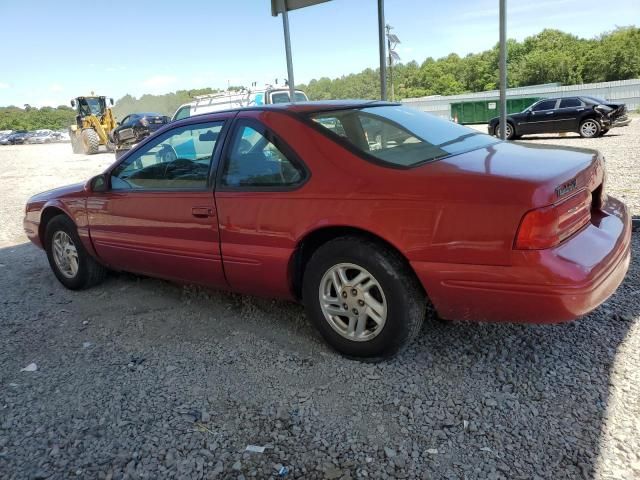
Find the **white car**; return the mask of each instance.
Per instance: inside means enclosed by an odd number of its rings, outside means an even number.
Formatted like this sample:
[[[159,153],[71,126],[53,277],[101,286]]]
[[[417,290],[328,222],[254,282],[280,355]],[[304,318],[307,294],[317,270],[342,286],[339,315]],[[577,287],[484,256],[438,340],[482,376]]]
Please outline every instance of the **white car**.
[[[34,144],[38,144],[51,143],[55,141],[54,133],[50,130],[39,130],[34,132],[28,137],[25,143]]]

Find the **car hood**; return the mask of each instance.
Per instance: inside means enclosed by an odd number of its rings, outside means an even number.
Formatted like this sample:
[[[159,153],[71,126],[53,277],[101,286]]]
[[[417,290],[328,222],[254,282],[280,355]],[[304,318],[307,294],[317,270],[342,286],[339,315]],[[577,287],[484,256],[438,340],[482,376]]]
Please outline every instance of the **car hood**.
[[[34,202],[46,202],[53,199],[58,199],[68,197],[74,197],[80,195],[84,195],[84,187],[86,183],[82,182],[53,189],[43,192],[37,194],[33,196],[29,199],[29,203]]]

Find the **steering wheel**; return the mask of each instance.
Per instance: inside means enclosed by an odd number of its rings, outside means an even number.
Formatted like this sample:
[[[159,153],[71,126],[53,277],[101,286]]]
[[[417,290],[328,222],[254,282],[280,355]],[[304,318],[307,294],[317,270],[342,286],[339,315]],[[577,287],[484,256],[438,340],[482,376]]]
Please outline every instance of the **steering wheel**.
[[[156,155],[156,157],[159,163],[169,163],[175,161],[178,157],[177,153],[172,145],[164,144],[161,149]]]

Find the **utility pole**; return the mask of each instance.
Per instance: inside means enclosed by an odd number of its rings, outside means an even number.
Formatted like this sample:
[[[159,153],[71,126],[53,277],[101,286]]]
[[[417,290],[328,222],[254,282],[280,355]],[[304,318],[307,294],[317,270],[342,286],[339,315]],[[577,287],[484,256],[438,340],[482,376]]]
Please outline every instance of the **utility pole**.
[[[393,77],[393,63],[395,60],[396,63],[401,59],[395,50],[395,47],[401,42],[396,35],[390,32],[393,28],[391,25],[387,24],[385,28],[386,28],[386,32],[388,52],[389,74],[389,78],[391,90],[391,101],[395,100]]]
[[[387,24],[386,27],[387,46],[388,52],[389,73],[390,79],[391,97],[391,101],[395,101],[394,94],[393,71],[393,67],[391,53],[391,43],[389,37],[390,31],[393,27]]]
[[[506,101],[507,75],[507,61],[506,28],[506,0],[500,0],[499,5],[499,74],[500,78],[499,85],[499,112],[500,118],[499,122],[500,128],[500,138],[505,141],[506,137],[506,128],[507,124]]]
[[[379,45],[380,67],[380,76],[381,100],[386,100],[387,96],[386,62],[386,57],[384,37],[385,33],[384,4],[384,0],[378,0],[378,25]]]

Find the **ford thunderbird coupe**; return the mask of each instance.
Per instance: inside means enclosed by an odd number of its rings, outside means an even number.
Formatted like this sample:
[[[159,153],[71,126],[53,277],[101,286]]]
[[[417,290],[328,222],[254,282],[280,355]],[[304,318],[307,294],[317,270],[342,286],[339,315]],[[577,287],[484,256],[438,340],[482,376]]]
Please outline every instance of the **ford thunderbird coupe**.
[[[243,293],[301,301],[314,325],[333,348],[348,356],[381,359],[397,353],[417,335],[430,307],[444,320],[546,323],[574,320],[596,308],[612,294],[624,278],[630,259],[630,219],[625,205],[607,194],[604,158],[597,151],[511,143],[397,104],[384,102],[342,101],[288,104],[239,109],[196,116],[168,124],[130,150],[103,173],[85,182],[34,195],[27,203],[24,225],[28,239],[45,250],[53,273],[66,288],[81,289],[98,284],[111,269]]]

